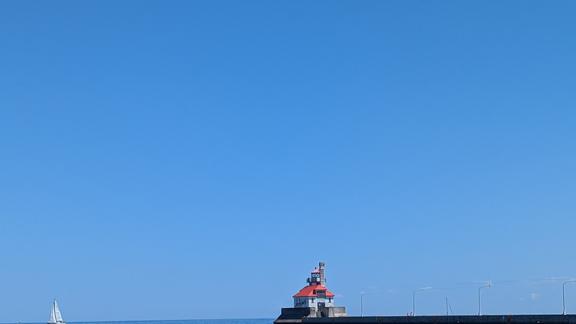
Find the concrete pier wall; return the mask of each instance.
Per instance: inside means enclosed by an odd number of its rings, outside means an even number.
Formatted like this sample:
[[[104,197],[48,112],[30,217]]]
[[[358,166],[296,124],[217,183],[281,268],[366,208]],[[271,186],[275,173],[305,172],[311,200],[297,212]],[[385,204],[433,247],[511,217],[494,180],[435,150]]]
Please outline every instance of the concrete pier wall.
[[[304,324],[576,324],[576,315],[485,315],[481,316],[384,316],[354,317],[302,318],[301,323]]]

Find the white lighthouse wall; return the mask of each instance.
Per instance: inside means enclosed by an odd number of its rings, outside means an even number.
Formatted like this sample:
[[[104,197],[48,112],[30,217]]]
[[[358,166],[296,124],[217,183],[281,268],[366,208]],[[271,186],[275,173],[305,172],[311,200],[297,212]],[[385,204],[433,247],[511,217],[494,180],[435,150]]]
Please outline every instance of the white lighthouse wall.
[[[304,308],[308,307],[317,309],[318,307],[318,303],[320,302],[324,302],[326,307],[334,307],[334,303],[333,298],[327,298],[307,297],[295,297],[294,300],[294,307],[297,308]]]

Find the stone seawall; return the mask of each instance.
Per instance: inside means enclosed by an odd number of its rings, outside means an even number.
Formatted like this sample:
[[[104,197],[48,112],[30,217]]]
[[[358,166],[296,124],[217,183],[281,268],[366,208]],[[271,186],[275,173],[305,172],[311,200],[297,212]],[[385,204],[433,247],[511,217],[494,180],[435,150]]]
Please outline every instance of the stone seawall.
[[[381,316],[359,317],[349,317],[301,318],[301,324],[576,324],[576,315],[483,315],[481,316]]]

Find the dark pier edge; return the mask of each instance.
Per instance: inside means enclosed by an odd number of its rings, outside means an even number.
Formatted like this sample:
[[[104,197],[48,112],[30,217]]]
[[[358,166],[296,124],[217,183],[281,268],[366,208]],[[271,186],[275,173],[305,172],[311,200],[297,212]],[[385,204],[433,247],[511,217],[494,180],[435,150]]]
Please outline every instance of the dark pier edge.
[[[302,312],[303,317],[291,316],[282,318],[282,314],[275,322],[275,324],[576,324],[576,315],[487,315],[477,316],[473,315],[451,316],[377,316],[355,317],[351,316],[341,317],[309,317]]]

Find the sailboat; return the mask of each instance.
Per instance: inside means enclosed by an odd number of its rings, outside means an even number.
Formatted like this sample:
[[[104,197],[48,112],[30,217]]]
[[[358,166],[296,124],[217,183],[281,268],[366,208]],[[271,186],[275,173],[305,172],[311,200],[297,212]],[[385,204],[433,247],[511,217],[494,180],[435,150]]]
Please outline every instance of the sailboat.
[[[65,324],[64,320],[63,319],[59,308],[56,300],[54,300],[52,306],[50,316],[48,323],[49,324]]]

